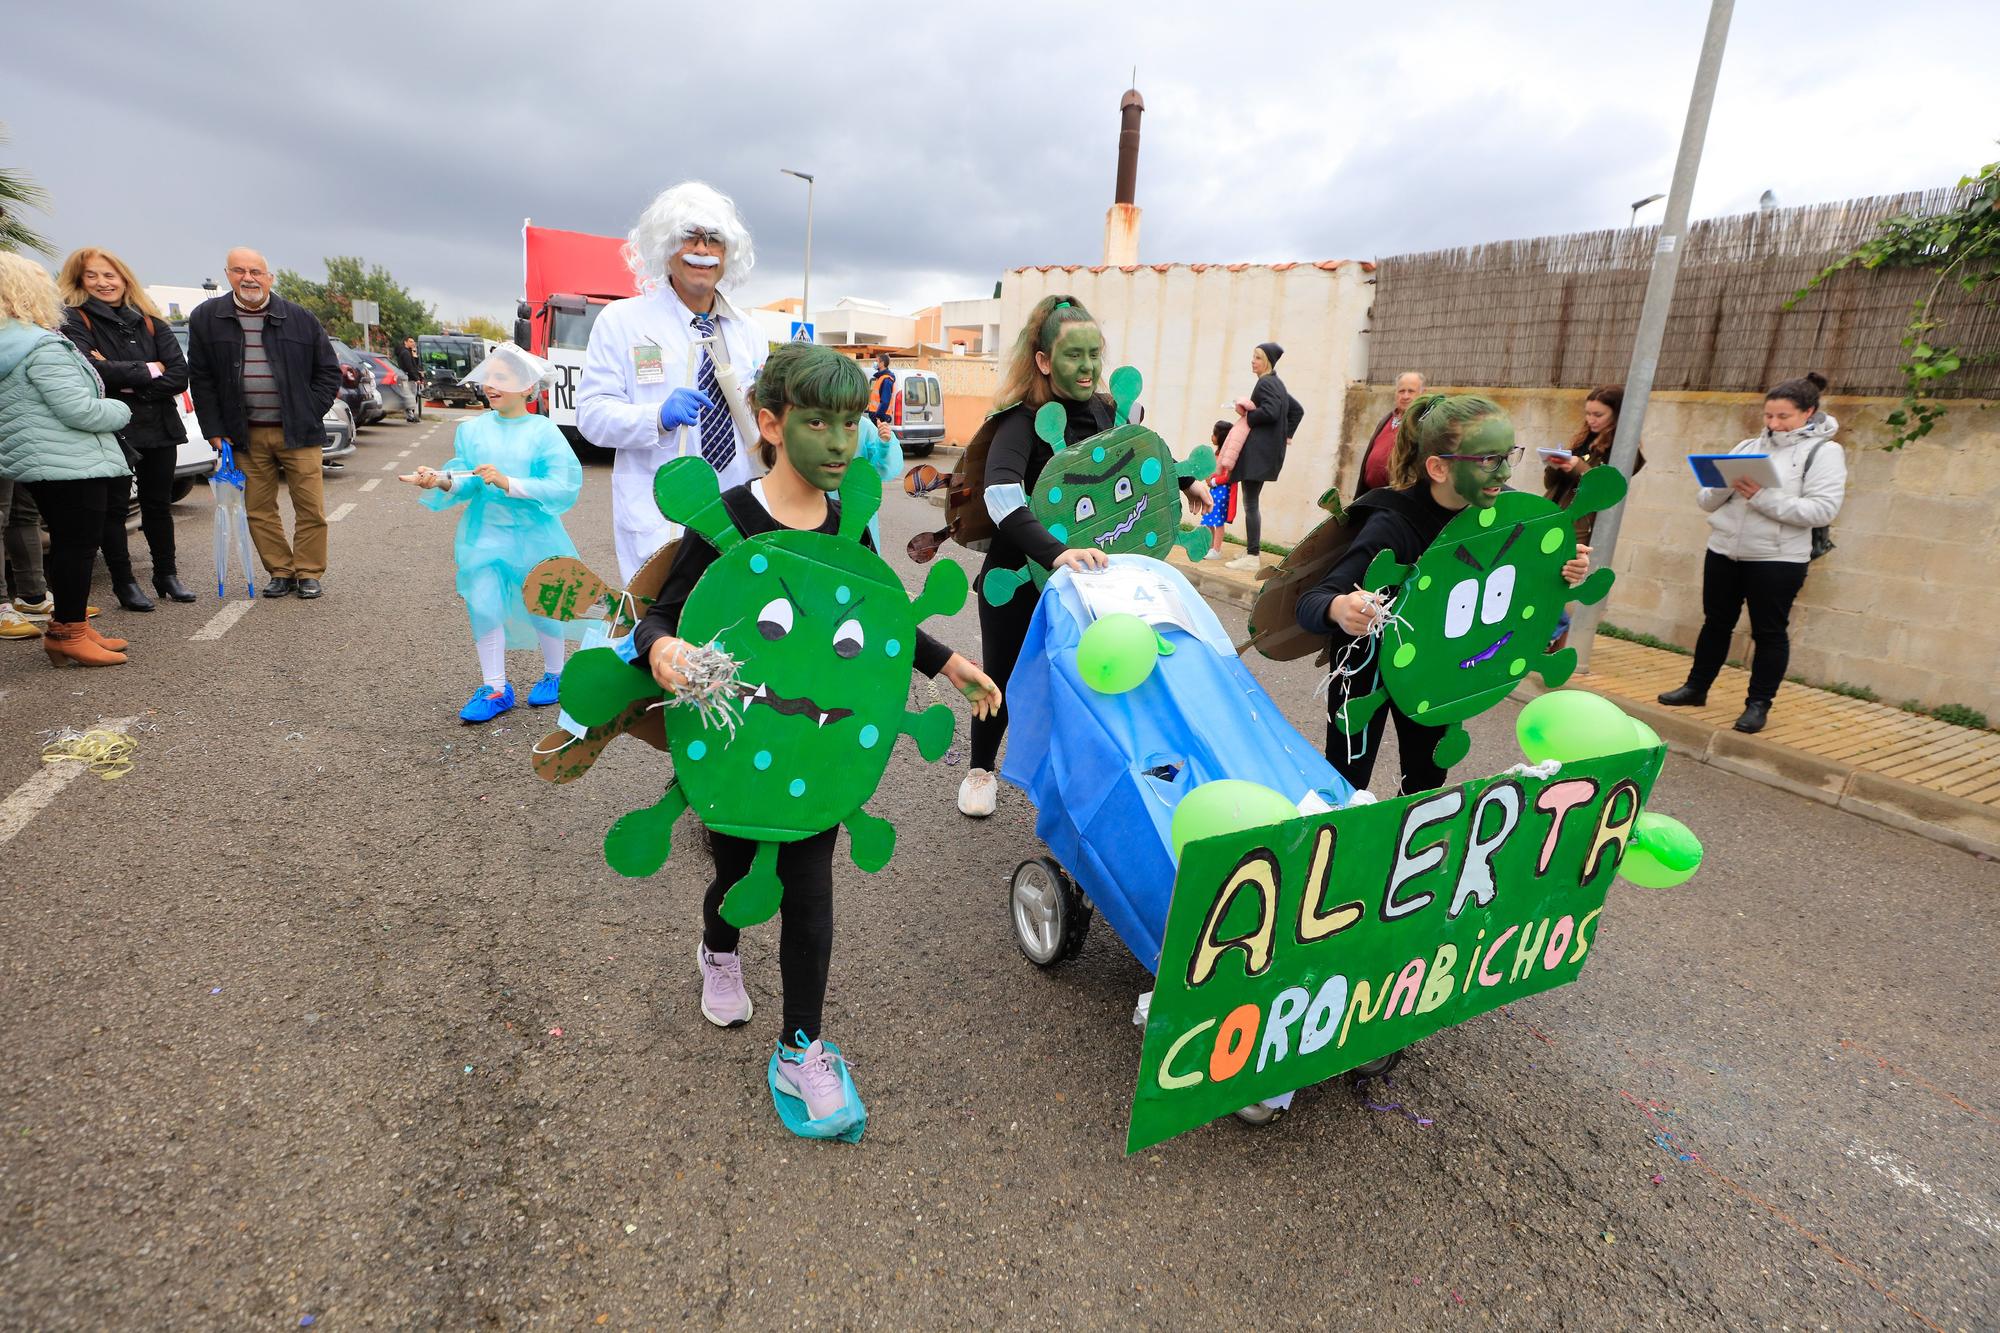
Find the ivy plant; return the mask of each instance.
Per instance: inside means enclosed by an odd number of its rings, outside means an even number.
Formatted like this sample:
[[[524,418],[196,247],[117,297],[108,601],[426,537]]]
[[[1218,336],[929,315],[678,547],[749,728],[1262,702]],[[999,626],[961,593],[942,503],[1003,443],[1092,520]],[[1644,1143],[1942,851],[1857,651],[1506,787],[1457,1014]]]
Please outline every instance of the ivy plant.
[[[1962,192],[1958,206],[1948,211],[1917,216],[1902,215],[1883,221],[1873,237],[1825,269],[1786,303],[1788,309],[1836,273],[1858,264],[1865,269],[1921,269],[1935,274],[1935,280],[1915,303],[1901,343],[1910,359],[1902,366],[1905,393],[1886,421],[1896,432],[1887,448],[1898,449],[1930,434],[1947,410],[1937,399],[1950,378],[1967,366],[1992,362],[1999,354],[1953,346],[1946,339],[1949,332],[1935,310],[1939,299],[1952,285],[1974,294],[2000,280],[2000,162],[1993,162],[1958,182]]]

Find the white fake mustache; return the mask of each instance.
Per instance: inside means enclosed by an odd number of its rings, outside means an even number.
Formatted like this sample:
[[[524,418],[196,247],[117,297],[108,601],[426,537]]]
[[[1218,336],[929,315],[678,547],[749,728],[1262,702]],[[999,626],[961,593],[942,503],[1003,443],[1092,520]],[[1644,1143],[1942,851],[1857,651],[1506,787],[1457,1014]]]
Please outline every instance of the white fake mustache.
[[[722,260],[715,256],[695,254],[685,254],[679,257],[683,263],[689,266],[703,268],[713,268],[721,266]]]

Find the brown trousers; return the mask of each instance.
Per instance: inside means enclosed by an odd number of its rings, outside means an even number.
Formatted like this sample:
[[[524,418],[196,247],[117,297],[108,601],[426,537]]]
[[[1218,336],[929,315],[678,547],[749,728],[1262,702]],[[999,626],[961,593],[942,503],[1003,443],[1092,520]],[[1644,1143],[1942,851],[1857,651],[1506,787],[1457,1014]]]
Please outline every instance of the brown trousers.
[[[246,475],[245,504],[252,539],[265,570],[271,577],[322,578],[327,568],[328,532],[324,511],[320,448],[309,446],[286,449],[281,426],[251,425],[247,447],[237,453],[237,462]],[[281,474],[291,498],[295,519],[294,541],[288,541],[278,509],[277,494]]]

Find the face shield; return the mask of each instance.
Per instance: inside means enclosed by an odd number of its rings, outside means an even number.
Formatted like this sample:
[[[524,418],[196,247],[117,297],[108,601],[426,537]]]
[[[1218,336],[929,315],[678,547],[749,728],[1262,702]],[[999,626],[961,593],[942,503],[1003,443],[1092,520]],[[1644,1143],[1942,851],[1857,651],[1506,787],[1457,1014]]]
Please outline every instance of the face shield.
[[[463,383],[482,386],[491,391],[534,395],[554,380],[555,368],[551,363],[533,355],[510,342],[497,347],[464,377]]]

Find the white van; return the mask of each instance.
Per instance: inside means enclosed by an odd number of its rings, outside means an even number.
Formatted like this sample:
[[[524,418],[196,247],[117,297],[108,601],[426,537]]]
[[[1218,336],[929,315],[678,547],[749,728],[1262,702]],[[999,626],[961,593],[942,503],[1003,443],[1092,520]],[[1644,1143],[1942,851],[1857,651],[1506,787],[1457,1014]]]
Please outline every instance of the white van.
[[[925,457],[945,438],[945,417],[941,382],[934,373],[914,368],[892,369],[895,387],[891,405],[891,424],[906,457]]]

